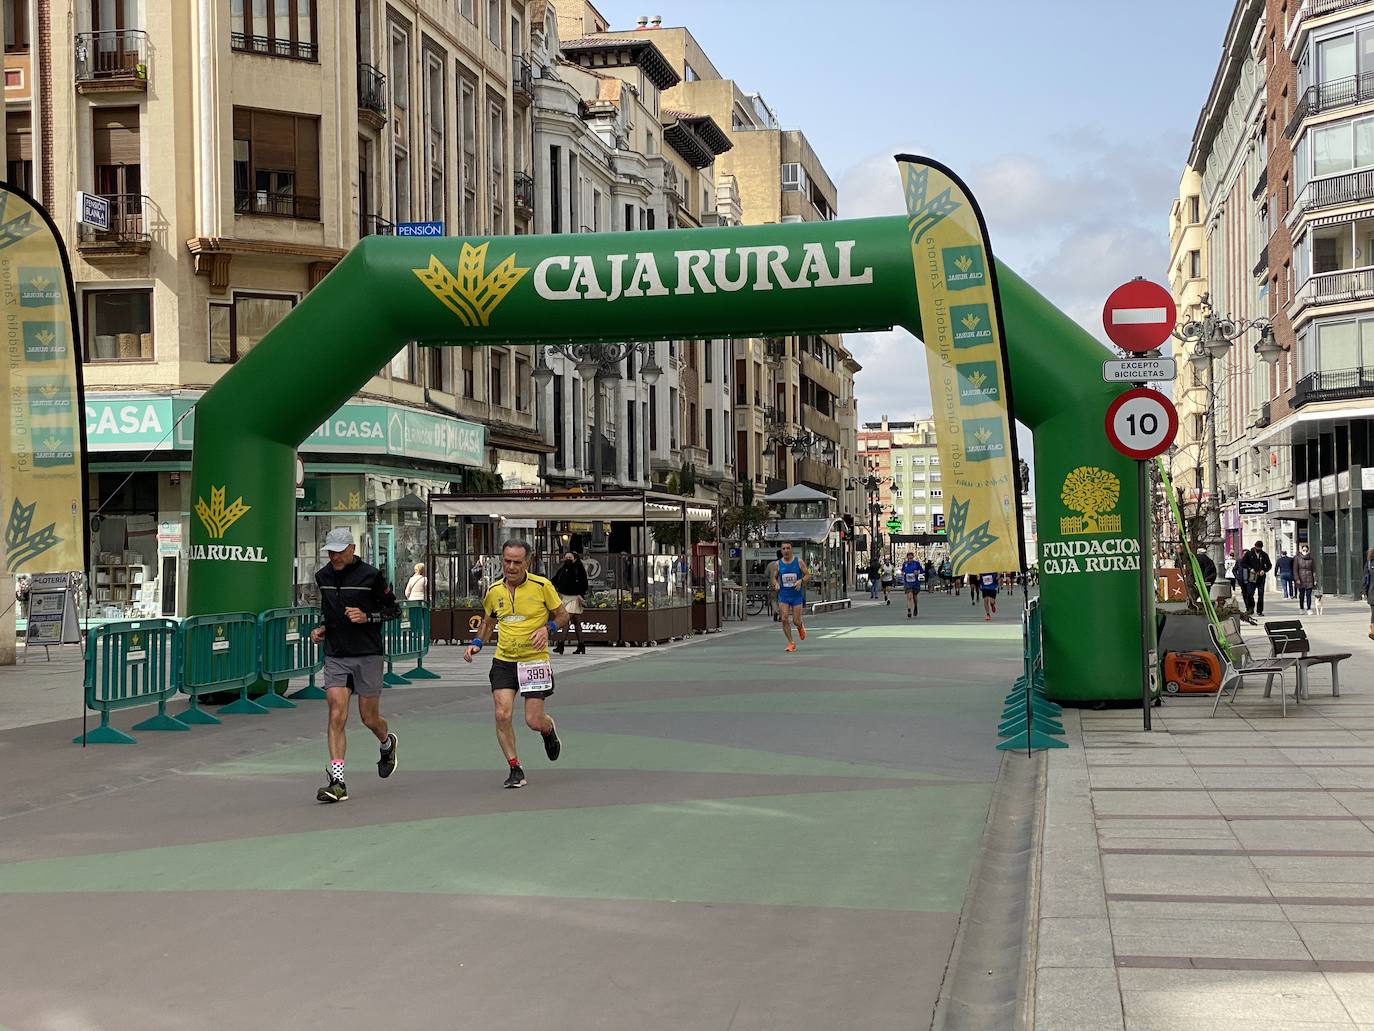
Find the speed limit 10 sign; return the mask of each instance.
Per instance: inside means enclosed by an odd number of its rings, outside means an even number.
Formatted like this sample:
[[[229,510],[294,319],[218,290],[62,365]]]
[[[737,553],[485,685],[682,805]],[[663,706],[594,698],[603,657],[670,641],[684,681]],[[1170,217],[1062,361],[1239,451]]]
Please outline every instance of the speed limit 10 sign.
[[[1147,460],[1165,452],[1174,441],[1178,427],[1178,416],[1174,404],[1161,393],[1144,387],[1125,392],[1114,400],[1107,410],[1105,425],[1108,438],[1114,448],[1127,457],[1139,460]]]

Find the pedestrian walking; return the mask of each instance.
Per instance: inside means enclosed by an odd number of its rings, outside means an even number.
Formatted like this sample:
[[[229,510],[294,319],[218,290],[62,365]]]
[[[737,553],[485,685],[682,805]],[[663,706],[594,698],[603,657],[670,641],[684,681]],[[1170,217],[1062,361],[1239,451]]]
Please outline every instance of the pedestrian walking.
[[[939,567],[939,574],[941,579],[941,583],[944,593],[949,594],[953,594],[953,583],[952,564],[950,559],[947,556],[943,558]]]
[[[1370,639],[1374,639],[1374,593],[1371,593],[1371,582],[1374,578],[1374,547],[1367,552],[1362,588],[1362,593],[1365,599],[1371,606],[1369,634]]]
[[[1237,582],[1236,569],[1237,561],[1233,551],[1228,551],[1224,560],[1223,575],[1225,579],[1229,581],[1232,593],[1236,590]]]
[[[1211,589],[1217,578],[1217,568],[1206,549],[1201,547],[1196,554],[1197,562],[1203,578],[1206,593],[1210,595]]]
[[[523,697],[526,726],[541,735],[548,760],[556,761],[561,753],[561,744],[553,718],[545,712],[545,701],[555,690],[548,646],[550,635],[567,627],[569,615],[551,581],[528,571],[531,548],[524,540],[510,539],[502,545],[503,578],[491,586],[483,601],[484,617],[477,633],[464,650],[464,662],[472,663],[495,627],[498,631],[496,650],[489,673],[498,743],[510,769],[503,787],[514,790],[526,786],[527,778],[518,758],[512,719],[516,695]]]
[[[780,558],[773,575],[772,584],[778,596],[778,603],[783,632],[787,640],[786,653],[796,652],[796,643],[793,639],[792,628],[796,628],[798,640],[805,641],[806,631],[803,624],[805,583],[809,579],[810,571],[801,557],[794,556],[792,542],[782,542]]]
[[[385,780],[397,769],[397,738],[379,712],[384,666],[381,624],[401,614],[394,594],[381,571],[357,558],[355,541],[349,528],[330,529],[322,550],[329,560],[315,575],[323,621],[311,631],[311,641],[324,644],[323,674],[327,701],[328,783],[317,792],[317,801],[336,804],[349,798],[345,780],[346,733],[350,692],[356,695],[359,718],[378,739],[380,751],[377,767],[379,776]]]
[[[1310,553],[1308,544],[1302,542],[1293,561],[1294,576],[1300,614],[1310,613],[1313,608],[1313,593],[1317,586],[1317,580],[1315,560]],[[1368,577],[1368,563],[1366,577]]]
[[[976,606],[980,595],[980,575],[971,573],[967,575],[967,583],[969,590],[972,606]]]
[[[1250,550],[1244,554],[1237,566],[1237,574],[1241,581],[1241,585],[1246,607],[1247,615],[1264,615],[1264,588],[1267,575],[1272,567],[1271,560],[1265,552],[1261,541],[1256,541]]]
[[[875,553],[870,557],[867,568],[867,573],[869,580],[869,585],[870,598],[875,601],[878,597],[880,588],[880,583],[881,565]]]
[[[426,574],[426,567],[424,563],[416,563],[413,568],[413,574],[409,579],[404,590],[404,596],[406,601],[426,601],[427,591],[428,580]]]
[[[578,643],[574,655],[580,655],[586,652],[580,629],[580,615],[584,612],[585,596],[589,589],[589,581],[581,557],[572,551],[563,555],[563,561],[551,581],[569,615],[569,624]],[[553,651],[560,655],[564,653],[566,635],[562,635]]]
[[[889,589],[892,587],[895,574],[894,567],[890,559],[884,557],[880,573],[882,592],[884,598],[885,604],[891,605],[891,600],[888,596]]]
[[[934,562],[928,557],[924,566],[923,588],[929,592],[935,591],[936,573],[936,567]]]
[[[1284,598],[1293,598],[1296,594],[1294,583],[1294,558],[1288,555],[1285,549],[1281,549],[1275,564],[1275,573],[1280,583]]]

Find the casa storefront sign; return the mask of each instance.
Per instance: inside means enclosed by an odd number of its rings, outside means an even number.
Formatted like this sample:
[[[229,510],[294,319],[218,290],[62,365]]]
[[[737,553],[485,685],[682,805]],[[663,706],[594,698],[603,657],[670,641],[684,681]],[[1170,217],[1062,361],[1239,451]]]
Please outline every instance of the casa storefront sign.
[[[479,424],[384,403],[349,403],[341,408],[303,442],[301,451],[315,452],[402,456],[465,466],[481,466],[485,441],[485,427]],[[84,409],[91,452],[187,450],[193,445],[195,397],[88,397]]]

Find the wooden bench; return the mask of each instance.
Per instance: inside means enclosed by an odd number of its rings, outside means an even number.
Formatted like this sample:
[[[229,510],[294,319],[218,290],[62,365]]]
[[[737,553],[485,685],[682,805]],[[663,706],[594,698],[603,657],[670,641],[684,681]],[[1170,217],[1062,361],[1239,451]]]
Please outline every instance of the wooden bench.
[[[1297,666],[1298,698],[1308,697],[1308,668],[1314,665],[1327,664],[1331,666],[1332,692],[1333,697],[1339,697],[1338,665],[1341,660],[1350,658],[1352,653],[1311,654],[1311,645],[1301,620],[1279,620],[1266,622],[1264,626],[1271,648],[1271,658],[1288,657]]]

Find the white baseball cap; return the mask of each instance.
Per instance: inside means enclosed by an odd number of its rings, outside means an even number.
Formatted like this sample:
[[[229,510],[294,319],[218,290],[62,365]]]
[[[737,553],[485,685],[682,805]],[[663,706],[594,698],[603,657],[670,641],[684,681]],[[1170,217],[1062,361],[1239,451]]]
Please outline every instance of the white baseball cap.
[[[342,552],[355,543],[350,529],[346,527],[337,527],[330,530],[326,538],[324,545],[321,549],[321,554]]]

